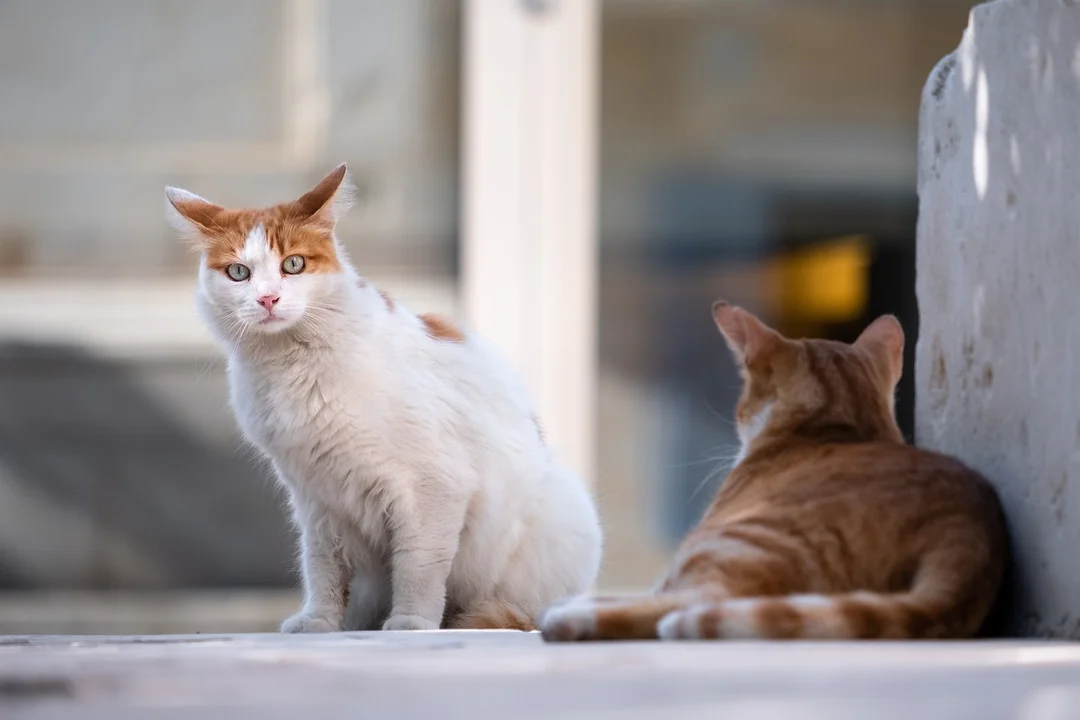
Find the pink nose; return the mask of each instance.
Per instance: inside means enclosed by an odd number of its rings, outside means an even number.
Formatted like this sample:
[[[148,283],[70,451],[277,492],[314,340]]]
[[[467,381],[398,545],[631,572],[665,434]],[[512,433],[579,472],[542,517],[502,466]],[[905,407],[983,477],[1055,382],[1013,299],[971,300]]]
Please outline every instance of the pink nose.
[[[264,295],[259,297],[257,301],[261,305],[269,312],[271,312],[274,306],[279,300],[279,296],[272,294],[270,295]]]

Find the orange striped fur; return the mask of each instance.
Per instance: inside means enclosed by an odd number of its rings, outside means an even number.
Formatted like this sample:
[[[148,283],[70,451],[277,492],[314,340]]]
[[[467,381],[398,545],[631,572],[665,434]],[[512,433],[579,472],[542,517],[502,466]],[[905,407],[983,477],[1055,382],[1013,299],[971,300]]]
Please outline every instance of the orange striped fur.
[[[698,526],[686,537],[654,595],[634,598],[575,598],[548,609],[539,624],[546,640],[756,638],[779,639],[961,639],[977,634],[997,597],[1005,565],[1006,539],[1001,508],[994,490],[982,477],[956,460],[906,445],[894,420],[893,395],[902,370],[903,332],[893,316],[880,317],[851,345],[825,340],[793,340],[785,338],[742,309],[717,302],[713,317],[742,368],[744,386],[735,417],[743,447],[737,463]]]

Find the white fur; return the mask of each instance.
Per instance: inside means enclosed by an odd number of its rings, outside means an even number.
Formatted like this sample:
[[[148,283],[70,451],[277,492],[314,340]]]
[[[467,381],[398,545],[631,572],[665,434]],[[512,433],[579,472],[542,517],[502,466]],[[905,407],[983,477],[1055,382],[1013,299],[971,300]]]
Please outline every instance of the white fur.
[[[660,640],[696,640],[701,639],[700,626],[701,615],[709,610],[711,606],[701,605],[671,612],[663,617],[657,624],[657,635]]]
[[[791,606],[799,610],[818,610],[828,608],[833,606],[833,601],[825,595],[817,594],[803,594],[789,596],[784,600]]]
[[[238,283],[200,263],[198,310],[227,354],[231,402],[244,435],[269,458],[289,498],[300,536],[304,599],[300,612],[281,626],[286,633],[340,630],[344,622],[343,589],[353,577],[363,591],[354,593],[362,626],[390,629],[437,629],[447,606],[465,611],[486,600],[505,601],[532,617],[557,599],[585,591],[596,580],[601,554],[601,532],[593,503],[581,480],[556,463],[534,424],[532,406],[521,381],[493,349],[471,333],[463,343],[430,338],[421,321],[398,304],[391,312],[375,288],[362,282],[335,240],[341,273],[284,275],[262,228],[254,229],[237,260],[251,268],[251,278]],[[255,299],[268,292],[281,295],[272,320]]]
[[[752,443],[768,424],[771,415],[772,403],[767,403],[751,418],[745,423],[739,423],[736,428],[740,441],[740,447],[734,462],[733,467],[741,463],[747,456]]]
[[[734,640],[747,640],[759,637],[761,632],[756,617],[756,611],[760,605],[760,600],[756,598],[736,598],[722,602],[722,611],[720,617],[721,637]]]
[[[719,637],[732,640],[745,640],[759,638],[761,633],[754,615],[760,601],[756,598],[735,598],[712,604],[704,604],[694,605],[668,614],[661,619],[657,625],[657,635],[662,640],[691,640],[702,639],[702,621],[708,615],[715,612],[718,616],[719,627],[713,628],[713,632],[705,633],[711,637]]]
[[[166,197],[165,208],[166,219],[173,228],[187,241],[196,241],[200,235],[200,228],[183,216],[176,208],[174,203],[195,202],[210,204],[208,201],[195,194],[183,189],[171,187],[167,187],[165,193]]]

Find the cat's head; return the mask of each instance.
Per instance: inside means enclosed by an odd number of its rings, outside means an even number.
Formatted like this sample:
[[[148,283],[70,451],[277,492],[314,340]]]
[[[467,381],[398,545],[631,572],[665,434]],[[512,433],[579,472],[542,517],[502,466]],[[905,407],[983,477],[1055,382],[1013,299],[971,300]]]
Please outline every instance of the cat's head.
[[[894,416],[895,387],[902,373],[904,333],[897,319],[890,315],[882,316],[869,325],[853,344],[821,339],[788,339],[747,311],[720,301],[713,305],[713,317],[739,365],[743,379],[743,388],[736,412],[737,429],[742,445],[740,458],[744,457],[754,439],[766,431],[771,435],[794,433],[806,438],[903,441]]]
[[[352,189],[346,177],[346,166],[342,164],[297,200],[261,209],[226,209],[185,190],[166,188],[166,213],[172,225],[200,252],[199,291],[200,304],[220,333],[234,337],[250,334],[276,334],[313,320],[312,315],[329,307],[343,283],[349,281],[344,270],[344,255],[334,236],[335,224],[351,203]]]

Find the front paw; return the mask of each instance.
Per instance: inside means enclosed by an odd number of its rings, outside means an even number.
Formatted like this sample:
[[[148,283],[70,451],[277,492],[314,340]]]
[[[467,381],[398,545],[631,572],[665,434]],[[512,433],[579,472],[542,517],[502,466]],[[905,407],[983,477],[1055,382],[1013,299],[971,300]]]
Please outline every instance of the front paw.
[[[386,631],[425,630],[439,630],[439,623],[434,623],[416,615],[393,615],[384,622],[382,629]]]
[[[299,634],[337,632],[341,630],[340,623],[335,623],[322,617],[311,615],[301,612],[285,620],[281,626],[280,633]]]

